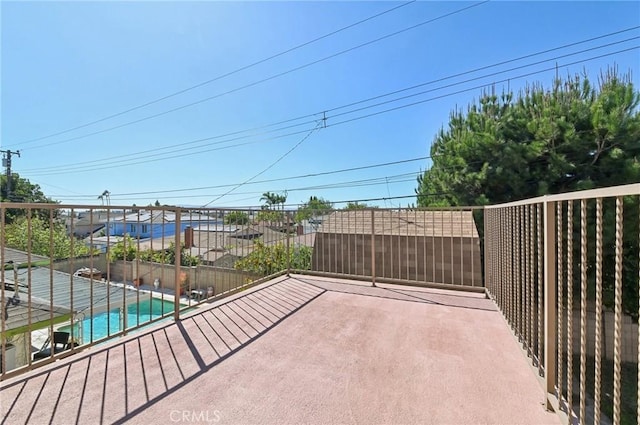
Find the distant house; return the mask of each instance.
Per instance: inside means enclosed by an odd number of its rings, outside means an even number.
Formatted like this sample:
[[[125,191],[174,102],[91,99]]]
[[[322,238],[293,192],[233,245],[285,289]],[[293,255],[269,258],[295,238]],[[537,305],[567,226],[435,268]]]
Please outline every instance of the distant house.
[[[189,229],[183,226],[183,230],[180,234],[181,242],[192,256],[197,256],[201,261],[203,265],[232,268],[237,260],[246,256],[253,252],[257,240],[267,245],[272,245],[279,242],[286,243],[287,235],[281,231],[275,230],[269,223],[261,222],[248,225],[224,224],[218,221],[208,222],[204,217],[197,226],[195,219],[188,222],[194,226]],[[153,231],[153,237],[136,242],[138,249],[143,250],[151,249],[155,250],[168,249],[175,240],[175,234],[163,233],[159,229]],[[290,246],[313,245],[313,234],[290,236]],[[136,228],[128,227],[129,232],[138,230],[137,226],[141,225],[141,221],[136,223]],[[110,241],[121,240],[121,237],[111,236]],[[94,243],[98,239],[106,239],[93,237]],[[146,234],[139,236],[142,240]],[[290,230],[294,230],[294,226],[290,226]]]
[[[91,236],[85,238],[83,241],[87,246],[98,251],[102,253],[106,253],[110,247],[115,245],[125,239],[121,236],[93,236],[89,235]]]
[[[66,220],[66,225],[68,233],[80,238],[83,238],[104,228],[107,222],[122,217],[122,214],[117,214],[113,212],[108,212],[104,210],[91,210],[93,211],[78,212],[77,217],[68,217]]]
[[[480,241],[472,213],[468,211],[392,210],[364,210],[338,211],[325,218],[316,235],[311,270],[363,276],[372,276],[372,232],[375,236],[375,275],[379,277],[426,282],[482,286]]]
[[[286,234],[273,229],[266,223],[259,223],[248,225],[235,225],[201,226],[193,230],[193,245],[202,249],[206,249],[206,253],[202,253],[200,257],[204,264],[214,266],[231,268],[237,260],[246,256],[253,252],[256,240],[259,240],[266,244],[272,244],[282,241],[286,241]]]
[[[129,214],[121,218],[109,221],[108,228],[108,234],[111,236],[121,236],[128,235],[137,239],[160,238],[164,236],[174,236],[176,231],[182,232],[188,227],[196,227],[209,224],[214,225],[222,224],[219,219],[207,215],[196,213],[185,213],[180,216],[180,225],[177,231],[176,226],[177,218],[175,212],[158,210],[150,211],[145,211],[147,210]]]
[[[238,231],[243,226],[232,224],[233,225],[221,224],[215,225],[203,225],[196,227],[194,227],[192,240],[193,246],[204,248],[208,248],[209,250],[222,251],[229,245],[228,236]]]
[[[257,224],[259,225],[242,226],[234,232],[228,235],[229,239],[237,241],[236,243],[242,244],[238,241],[242,240],[252,241],[258,239],[266,243],[279,240],[286,238],[286,235],[279,231],[273,229],[265,224]]]

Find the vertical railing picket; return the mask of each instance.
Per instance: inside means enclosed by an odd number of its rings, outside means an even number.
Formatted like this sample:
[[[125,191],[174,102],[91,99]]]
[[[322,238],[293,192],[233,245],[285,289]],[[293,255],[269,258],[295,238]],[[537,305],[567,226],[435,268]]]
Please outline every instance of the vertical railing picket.
[[[375,242],[375,209],[372,208],[371,211],[371,270],[372,286],[375,287],[376,285],[376,260],[375,249],[376,251]]]
[[[544,235],[544,346],[544,364],[545,392],[546,390],[545,402],[547,410],[552,410],[551,399],[555,394],[556,372],[555,362],[556,356],[556,332],[557,328],[556,323],[557,318],[555,306],[556,306],[556,286],[557,282],[556,269],[556,260],[558,257],[556,253],[555,223],[556,206],[555,202],[551,202],[545,201],[543,205],[544,215],[543,219]]]

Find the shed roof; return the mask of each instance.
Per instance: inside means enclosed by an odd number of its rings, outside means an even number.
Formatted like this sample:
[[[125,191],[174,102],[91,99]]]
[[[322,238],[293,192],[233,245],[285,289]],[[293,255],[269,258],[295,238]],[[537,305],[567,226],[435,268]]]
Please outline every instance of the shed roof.
[[[353,210],[337,211],[328,216],[319,228],[317,233],[360,234],[372,234],[372,221],[374,234],[385,235],[417,236],[454,237],[478,237],[477,229],[471,211],[459,210],[396,210],[375,209],[371,210]]]
[[[18,296],[21,300],[17,305],[9,304],[9,298],[14,296],[14,291],[5,291],[5,302],[1,307],[2,312],[0,320],[4,321],[4,331],[8,332],[22,328],[31,325],[33,330],[43,325],[38,326],[38,323],[46,322],[52,320],[62,317],[68,317],[71,312],[68,308],[55,305],[52,306],[49,301],[33,297],[29,298],[23,294]],[[7,320],[4,319],[5,308],[6,310]]]
[[[34,254],[31,254],[29,259],[29,253],[6,247],[4,247],[0,252],[0,264],[4,264],[10,261],[12,261],[17,264],[22,264],[29,263],[29,261],[34,262],[48,260],[48,257],[43,256]]]
[[[20,293],[28,297],[30,287],[30,296],[35,299],[46,300],[47,305],[51,305],[63,307],[75,312],[90,311],[92,304],[94,312],[122,306],[126,296],[127,302],[137,299],[137,291],[123,287],[115,286],[100,280],[93,280],[57,271],[44,267],[37,267],[28,270],[19,276]]]

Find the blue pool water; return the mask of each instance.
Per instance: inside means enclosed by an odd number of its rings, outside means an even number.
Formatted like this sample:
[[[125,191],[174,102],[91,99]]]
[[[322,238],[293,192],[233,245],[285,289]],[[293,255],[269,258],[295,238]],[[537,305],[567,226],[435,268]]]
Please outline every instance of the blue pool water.
[[[153,320],[169,314],[174,311],[174,302],[155,299],[145,300],[129,305],[126,311],[126,318],[121,313],[120,307],[106,312],[94,315],[83,320],[81,326],[75,325],[72,333],[71,326],[60,327],[60,331],[71,332],[77,340],[83,343],[89,343],[117,333],[122,331],[123,323],[124,319],[126,319],[126,329],[140,326]],[[80,329],[83,334],[79,337]]]

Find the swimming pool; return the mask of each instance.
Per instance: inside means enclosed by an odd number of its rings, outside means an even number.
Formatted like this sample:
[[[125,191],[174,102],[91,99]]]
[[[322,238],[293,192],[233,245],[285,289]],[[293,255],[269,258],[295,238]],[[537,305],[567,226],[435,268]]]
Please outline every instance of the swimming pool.
[[[121,314],[121,308],[116,308],[104,313],[100,313],[82,320],[80,325],[69,326],[62,327],[58,330],[71,333],[79,343],[84,344],[99,340],[111,335],[121,332],[125,323],[126,329],[137,327],[153,320],[169,314],[174,311],[174,302],[154,298],[127,305],[126,315]]]

